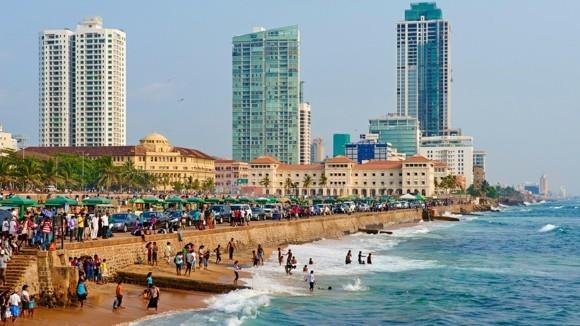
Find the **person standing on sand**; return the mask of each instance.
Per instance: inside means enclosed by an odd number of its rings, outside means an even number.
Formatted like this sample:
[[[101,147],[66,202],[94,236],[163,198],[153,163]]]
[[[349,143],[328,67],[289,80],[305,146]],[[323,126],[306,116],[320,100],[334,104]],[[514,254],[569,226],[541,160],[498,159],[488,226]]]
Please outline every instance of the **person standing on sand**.
[[[307,274],[306,280],[309,284],[309,291],[312,292],[313,292],[314,288],[314,286],[316,282],[313,269],[311,270],[309,274]]]
[[[365,264],[365,262],[363,258],[366,257],[362,255],[362,251],[359,251],[358,256],[358,263],[361,264]]]
[[[234,285],[238,285],[237,284],[239,277],[239,272],[241,269],[237,260],[234,263],[233,268],[235,276],[234,283]]]
[[[347,264],[347,265],[352,263],[352,255],[351,250],[348,250],[345,260],[345,264]]]
[[[181,252],[179,252],[175,257],[174,261],[176,266],[176,272],[177,276],[181,276],[181,272],[183,263],[183,253]]]
[[[219,243],[217,247],[214,251],[216,254],[216,262],[214,263],[218,264],[220,263],[222,259],[221,258],[221,246]]]
[[[198,254],[199,264],[198,268],[201,270],[203,262],[204,254],[204,245],[202,245],[199,247]]]
[[[372,264],[372,260],[371,255],[373,254],[369,253],[367,257],[367,264]]]
[[[258,265],[259,260],[256,254],[256,251],[254,250],[252,250],[252,257],[253,267],[257,267]]]
[[[191,275],[192,265],[195,264],[194,251],[190,248],[189,248],[185,256],[186,265],[186,269],[184,275],[190,276]]]
[[[81,278],[78,283],[77,288],[77,297],[80,303],[81,307],[82,309],[84,305],[84,301],[87,299],[88,293],[87,287],[85,283],[84,279]]]
[[[167,242],[165,247],[164,250],[164,258],[167,264],[170,264],[171,262],[171,258],[173,255],[173,250],[170,242]]]
[[[237,249],[234,240],[234,238],[230,238],[232,239],[228,242],[227,247],[226,249],[228,250],[229,258],[230,261],[233,260],[233,257],[235,249]]]
[[[123,305],[122,307],[123,295],[124,291],[123,289],[122,282],[120,279],[116,287],[115,294],[116,299],[113,305],[113,309],[124,309]]]
[[[152,284],[150,288],[149,289],[149,295],[148,293],[149,300],[148,304],[147,309],[148,310],[152,308],[155,308],[156,313],[158,309],[158,304],[159,300],[160,292],[159,288],[153,284]]]
[[[7,264],[9,261],[10,260],[6,253],[4,249],[0,249],[0,281],[2,286],[4,286],[5,285],[6,275]]]
[[[264,265],[264,258],[263,260],[264,255],[264,251],[261,245],[262,244],[259,244],[257,250],[257,257],[259,261],[262,266]]]
[[[208,265],[210,258],[210,251],[208,250],[206,250],[204,254],[203,260],[204,270],[206,270],[208,269]]]
[[[145,247],[146,254],[147,258],[147,263],[148,265],[152,265],[152,243],[150,242],[148,242]]]

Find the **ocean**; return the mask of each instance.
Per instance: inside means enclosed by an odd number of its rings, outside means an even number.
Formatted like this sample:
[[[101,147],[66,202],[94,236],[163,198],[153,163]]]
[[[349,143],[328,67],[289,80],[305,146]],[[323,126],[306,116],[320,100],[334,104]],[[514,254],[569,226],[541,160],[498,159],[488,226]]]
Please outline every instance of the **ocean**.
[[[356,234],[337,240],[321,240],[313,243],[290,246],[299,263],[294,275],[287,277],[274,256],[263,267],[253,270],[253,278],[247,282],[254,288],[215,296],[208,300],[209,308],[162,315],[132,323],[136,325],[408,325],[580,325],[580,201],[569,200],[526,206],[509,207],[500,212],[490,212],[475,216],[462,216],[460,222],[423,223],[417,226],[394,231],[393,235],[378,235]],[[315,272],[317,283],[314,293],[310,294],[301,269],[311,257],[315,262],[310,267]],[[359,265],[355,259],[359,251],[373,254],[373,265]],[[344,265],[345,255],[349,249],[353,251],[354,264]]]

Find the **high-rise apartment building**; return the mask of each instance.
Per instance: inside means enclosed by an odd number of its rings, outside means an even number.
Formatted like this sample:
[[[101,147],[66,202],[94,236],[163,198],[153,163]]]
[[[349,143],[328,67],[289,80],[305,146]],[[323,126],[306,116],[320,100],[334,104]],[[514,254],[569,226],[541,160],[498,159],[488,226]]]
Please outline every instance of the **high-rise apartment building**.
[[[232,60],[232,155],[234,160],[249,161],[264,155],[272,156],[285,163],[294,164],[300,163],[300,34],[297,25],[267,30],[261,28],[255,29],[253,33],[233,37]]]
[[[318,163],[323,162],[325,158],[324,147],[323,139],[319,137],[318,138],[314,138],[311,145],[311,162],[314,163]]]
[[[396,148],[399,153],[404,153],[408,158],[416,154],[418,150],[420,136],[420,132],[417,118],[409,116],[399,116],[395,114],[388,114],[387,116],[373,119],[369,119],[369,133],[378,134],[378,143],[391,143],[394,148]]]
[[[548,195],[549,193],[549,188],[548,177],[544,174],[543,174],[540,179],[539,188],[539,193],[542,195]]]
[[[432,137],[422,137],[420,143],[419,154],[426,157],[431,160],[435,160],[446,164],[451,174],[455,176],[464,178],[466,188],[473,184],[473,137],[467,136],[434,136]]]
[[[310,149],[311,141],[311,109],[310,104],[306,102],[302,102],[300,105],[299,125],[300,141],[299,147],[300,157],[300,164],[310,164],[311,160],[311,147]]]
[[[74,32],[68,29],[58,30],[46,30],[41,32],[39,40],[40,59],[39,84],[40,119],[39,133],[41,146],[120,146],[126,144],[126,34],[118,29],[103,28],[102,17],[87,17],[79,24]]]
[[[450,26],[448,21],[443,19],[441,10],[433,3],[415,3],[405,11],[405,19],[397,24],[397,111],[399,115],[416,117],[419,121],[421,130],[425,136],[438,136],[444,134],[451,126],[451,86],[450,43]]]

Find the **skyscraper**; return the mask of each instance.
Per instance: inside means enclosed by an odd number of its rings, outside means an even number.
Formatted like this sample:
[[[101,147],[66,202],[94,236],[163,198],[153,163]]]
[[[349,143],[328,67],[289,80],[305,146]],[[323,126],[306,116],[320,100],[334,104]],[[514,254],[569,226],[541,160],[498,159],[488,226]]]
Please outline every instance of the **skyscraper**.
[[[299,140],[300,164],[310,164],[311,160],[310,141],[311,143],[311,111],[310,104],[306,102],[300,102],[299,130],[300,134]]]
[[[539,193],[542,195],[548,195],[549,193],[549,188],[548,177],[544,174],[543,174],[540,179],[539,188]]]
[[[87,17],[79,24],[74,32],[67,29],[57,30],[46,30],[41,33],[39,39],[40,60],[39,83],[40,122],[39,131],[40,146],[117,146],[126,144],[126,34],[118,29],[103,29],[102,17]]]
[[[418,118],[424,136],[434,136],[443,135],[451,126],[451,105],[450,101],[451,91],[450,87],[451,81],[450,48],[450,26],[448,21],[442,18],[442,11],[433,3],[415,3],[405,11],[405,19],[397,24],[397,111],[399,115],[408,115]]]
[[[300,37],[298,26],[291,26],[266,30],[262,28],[255,29],[253,33],[233,37],[232,60],[232,155],[235,160],[249,161],[259,156],[266,155],[272,156],[285,163],[295,164],[300,162],[300,44]]]
[[[319,137],[314,139],[313,140],[311,146],[311,162],[314,163],[319,163],[324,161],[325,156],[323,139]]]
[[[383,143],[391,143],[396,148],[398,152],[406,154],[407,157],[411,157],[417,153],[418,149],[420,134],[417,118],[409,116],[399,116],[395,114],[388,114],[387,116],[374,119],[369,119],[369,133],[378,134],[378,142]]]
[[[344,156],[345,154],[345,145],[351,142],[350,134],[333,134],[333,157],[340,156]]]

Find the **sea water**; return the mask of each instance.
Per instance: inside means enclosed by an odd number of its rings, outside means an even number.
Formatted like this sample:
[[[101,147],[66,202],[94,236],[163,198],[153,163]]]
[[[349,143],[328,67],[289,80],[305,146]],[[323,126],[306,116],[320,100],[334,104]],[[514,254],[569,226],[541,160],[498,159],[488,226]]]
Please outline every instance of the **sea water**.
[[[208,300],[208,308],[164,315],[136,322],[137,325],[385,325],[398,324],[421,325],[580,325],[580,201],[558,201],[525,207],[521,206],[506,208],[503,212],[483,213],[479,216],[463,216],[460,222],[423,223],[418,226],[397,230],[391,235],[377,235],[357,234],[338,240],[323,240],[307,244],[289,246],[299,262],[292,276],[287,276],[274,255],[263,267],[251,270],[254,277],[247,281],[252,288],[215,296]],[[314,293],[310,294],[301,269],[311,257],[315,264],[308,267],[315,272],[317,283]],[[373,265],[359,265],[356,260],[359,250],[365,255],[373,253]],[[353,250],[353,265],[344,265],[347,250]]]

